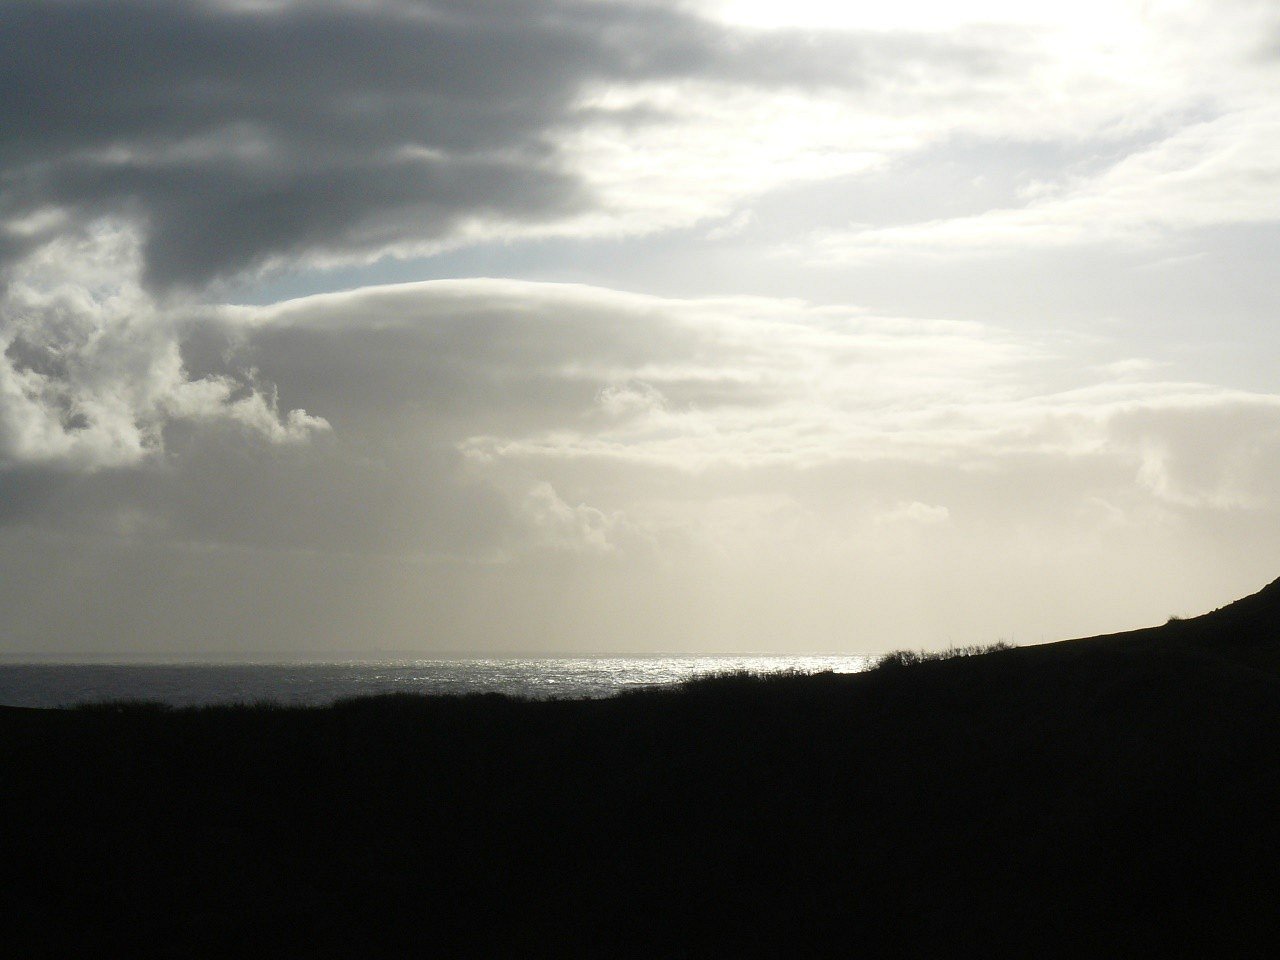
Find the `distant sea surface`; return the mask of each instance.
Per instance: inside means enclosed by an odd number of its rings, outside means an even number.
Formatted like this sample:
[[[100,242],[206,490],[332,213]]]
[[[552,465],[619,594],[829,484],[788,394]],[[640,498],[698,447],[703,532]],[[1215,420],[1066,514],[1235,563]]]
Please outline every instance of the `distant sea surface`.
[[[0,663],[0,706],[53,707],[110,700],[145,699],[181,706],[268,701],[284,704],[323,705],[342,698],[389,693],[462,694],[494,692],[530,698],[602,698],[633,689],[676,683],[704,674],[741,670],[757,672],[795,671],[852,673],[866,668],[874,658],[859,656],[649,656],[628,657],[387,660],[376,662],[283,663]]]

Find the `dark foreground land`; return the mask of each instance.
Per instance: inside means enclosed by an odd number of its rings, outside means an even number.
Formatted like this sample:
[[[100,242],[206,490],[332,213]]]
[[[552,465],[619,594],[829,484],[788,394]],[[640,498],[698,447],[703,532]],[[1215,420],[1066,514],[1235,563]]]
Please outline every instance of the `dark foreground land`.
[[[1266,956],[1280,931],[1280,581],[1257,595],[1204,617],[1124,635],[912,664],[899,659],[862,676],[731,677],[603,701],[531,703],[497,697],[369,699],[322,709],[223,708],[175,711],[140,705],[60,711],[0,710],[0,951],[9,956],[563,956],[567,957],[916,956]]]

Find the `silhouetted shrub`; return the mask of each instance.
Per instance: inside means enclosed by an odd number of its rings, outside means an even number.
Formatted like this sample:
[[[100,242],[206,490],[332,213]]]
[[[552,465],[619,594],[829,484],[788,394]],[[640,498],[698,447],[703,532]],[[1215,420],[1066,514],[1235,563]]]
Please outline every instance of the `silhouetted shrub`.
[[[870,669],[879,670],[891,670],[923,663],[952,660],[979,656],[1014,649],[1013,645],[1004,641],[998,641],[993,643],[950,647],[939,651],[919,651],[903,650],[893,651],[881,657]]]
[[[781,683],[791,680],[823,674],[831,675],[832,671],[811,672],[793,669],[770,671],[754,671],[743,669],[739,670],[715,671],[697,675],[682,682],[678,688],[688,692],[743,690],[758,688],[764,685]]]

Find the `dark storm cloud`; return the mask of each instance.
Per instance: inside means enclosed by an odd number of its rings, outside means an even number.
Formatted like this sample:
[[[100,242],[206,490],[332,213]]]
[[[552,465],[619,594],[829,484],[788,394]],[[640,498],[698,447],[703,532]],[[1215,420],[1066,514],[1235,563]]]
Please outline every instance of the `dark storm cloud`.
[[[554,211],[564,212],[582,202],[572,178],[555,170],[486,159],[426,160],[411,163],[353,158],[344,164],[331,157],[321,163],[295,162],[286,167],[231,166],[214,161],[168,165],[160,169],[75,163],[65,165],[48,191],[48,199],[103,209],[120,202],[142,205],[151,220],[144,251],[149,279],[163,284],[173,281],[193,283],[253,266],[267,255],[284,255],[305,250],[372,250],[405,237],[435,238],[447,234],[462,216],[491,213],[514,219],[535,219]]]
[[[542,0],[511,2],[222,4],[192,0],[74,0],[6,6],[0,31],[0,216],[16,217],[55,204],[87,216],[120,213],[144,224],[147,277],[158,285],[201,283],[278,257],[309,252],[349,255],[378,252],[399,241],[424,243],[447,237],[461,218],[479,215],[514,223],[551,220],[591,206],[594,198],[554,154],[556,134],[595,115],[577,102],[587,83],[697,78],[741,84],[863,87],[932,64],[951,71],[987,72],[1001,62],[986,46],[868,36],[734,31],[686,13],[649,4]],[[21,250],[22,237],[0,231],[0,256]]]

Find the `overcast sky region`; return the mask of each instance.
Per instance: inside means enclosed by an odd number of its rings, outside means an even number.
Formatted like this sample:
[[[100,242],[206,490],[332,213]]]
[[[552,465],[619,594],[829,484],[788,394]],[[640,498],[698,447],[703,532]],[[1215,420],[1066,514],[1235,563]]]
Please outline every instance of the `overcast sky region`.
[[[0,7],[0,649],[32,655],[358,654],[362,652],[851,652],[1008,640],[1022,644],[1134,627],[1206,611],[1280,577],[1280,8],[1270,0],[902,0],[878,4],[742,0],[37,0]]]

